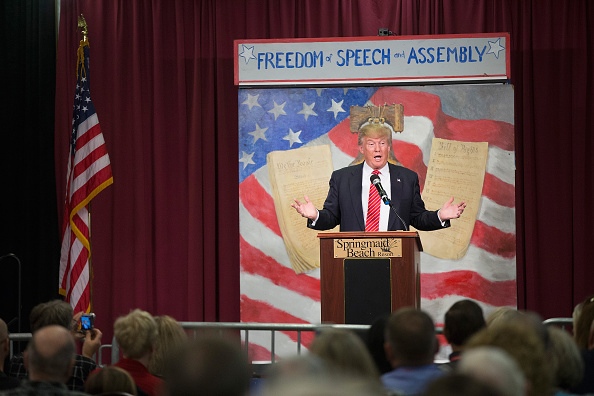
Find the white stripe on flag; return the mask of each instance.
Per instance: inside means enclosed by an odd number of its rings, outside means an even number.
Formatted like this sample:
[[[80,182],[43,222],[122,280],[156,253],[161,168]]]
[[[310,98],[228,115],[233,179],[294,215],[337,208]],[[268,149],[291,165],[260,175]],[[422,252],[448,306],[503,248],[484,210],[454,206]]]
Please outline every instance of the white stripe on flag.
[[[477,218],[484,223],[489,226],[496,228],[505,233],[516,234],[516,229],[515,217],[516,213],[515,208],[512,208],[500,205],[485,196],[481,196]]]
[[[251,216],[240,201],[239,209],[240,217],[240,234],[247,243],[260,250],[286,268],[292,268],[289,258],[287,254],[283,239],[259,221]]]
[[[110,165],[109,155],[105,154],[105,155],[95,161],[82,173],[73,180],[71,191],[71,196],[73,196],[79,188],[85,186],[88,181],[97,173],[101,170]]]
[[[280,286],[274,284],[268,279],[258,275],[254,275],[241,272],[240,277],[241,293],[251,299],[266,302],[274,307],[309,323],[320,323],[321,313],[320,302],[316,301],[297,293]]]
[[[72,290],[71,297],[71,302],[75,307],[78,303],[78,302],[83,294],[89,280],[89,266],[87,261],[84,266]]]
[[[463,258],[456,260],[443,260],[423,252],[421,254],[421,266],[420,264],[421,273],[446,273],[454,271],[473,271],[479,274],[484,278],[490,281],[507,281],[516,279],[516,258],[508,259],[490,253],[471,244],[466,254]]]

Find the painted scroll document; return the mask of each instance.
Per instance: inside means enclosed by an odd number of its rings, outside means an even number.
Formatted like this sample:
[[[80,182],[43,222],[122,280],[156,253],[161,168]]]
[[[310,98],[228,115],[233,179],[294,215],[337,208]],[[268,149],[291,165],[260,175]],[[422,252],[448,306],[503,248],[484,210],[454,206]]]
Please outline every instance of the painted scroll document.
[[[427,208],[431,210],[437,210],[453,196],[455,205],[463,200],[468,205],[460,218],[451,221],[451,227],[440,230],[428,232],[419,232],[425,252],[439,258],[446,259],[460,259],[465,255],[469,247],[471,238],[478,213],[485,175],[488,150],[488,142],[465,142],[433,138],[425,184],[422,196]]]
[[[293,269],[297,274],[309,271],[319,267],[319,242],[317,237],[318,231],[313,230],[306,227],[306,219],[297,213],[291,206],[295,198],[303,202],[305,194],[319,209],[323,206],[328,190],[328,181],[332,173],[333,167],[330,148],[327,144],[284,151],[272,151],[267,156],[267,164],[269,177],[277,218],[287,252]]]

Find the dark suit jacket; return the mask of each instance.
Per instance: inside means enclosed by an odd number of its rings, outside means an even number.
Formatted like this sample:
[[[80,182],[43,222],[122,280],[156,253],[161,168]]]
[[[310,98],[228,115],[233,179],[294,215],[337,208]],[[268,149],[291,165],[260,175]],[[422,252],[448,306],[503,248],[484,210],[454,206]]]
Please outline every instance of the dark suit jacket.
[[[365,225],[361,200],[362,192],[363,163],[346,167],[333,172],[329,184],[329,191],[323,209],[319,211],[318,221],[312,227],[312,221],[308,220],[308,227],[318,230],[325,230],[333,228],[340,223],[340,231],[365,231]],[[443,228],[437,215],[437,211],[427,211],[421,197],[418,176],[415,172],[404,167],[389,164],[391,187],[389,197],[394,208],[406,224],[405,226],[391,209],[388,224],[388,231],[405,230],[411,225],[419,230],[428,231]],[[445,221],[445,227],[449,227],[449,221]]]

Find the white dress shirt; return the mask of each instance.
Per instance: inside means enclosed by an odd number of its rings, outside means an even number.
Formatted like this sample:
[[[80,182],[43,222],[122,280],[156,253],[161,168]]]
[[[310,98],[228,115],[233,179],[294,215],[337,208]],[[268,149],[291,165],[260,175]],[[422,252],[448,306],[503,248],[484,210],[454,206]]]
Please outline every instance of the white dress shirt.
[[[370,179],[373,170],[365,161],[363,165],[362,188],[361,197],[364,220],[365,222],[367,218],[369,192],[371,183]],[[379,231],[388,231],[388,223],[390,212],[390,207],[382,202],[381,200],[379,224]],[[379,169],[380,173],[379,175],[382,186],[390,198],[389,192],[391,191],[390,175],[388,163],[383,168]]]

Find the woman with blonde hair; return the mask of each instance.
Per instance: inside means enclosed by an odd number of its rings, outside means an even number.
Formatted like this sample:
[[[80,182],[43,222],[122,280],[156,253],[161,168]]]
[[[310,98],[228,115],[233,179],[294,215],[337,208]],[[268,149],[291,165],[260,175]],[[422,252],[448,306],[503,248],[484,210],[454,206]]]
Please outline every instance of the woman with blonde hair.
[[[165,383],[162,379],[150,374],[147,367],[153,353],[157,339],[158,333],[157,323],[152,315],[145,311],[135,309],[128,314],[117,318],[114,324],[114,335],[122,353],[123,357],[114,365],[129,372],[134,380],[137,386],[150,396],[155,396],[159,395]]]
[[[159,377],[163,377],[166,363],[171,353],[175,351],[182,346],[188,341],[187,335],[181,325],[173,318],[167,315],[155,317],[158,329],[158,336],[153,353],[148,365],[149,372],[153,375]]]
[[[355,333],[343,329],[330,328],[322,330],[314,339],[309,349],[310,353],[320,358],[328,364],[330,370],[335,370],[339,374],[350,376],[356,376],[379,382],[380,378],[379,372],[367,348],[361,339]]]

